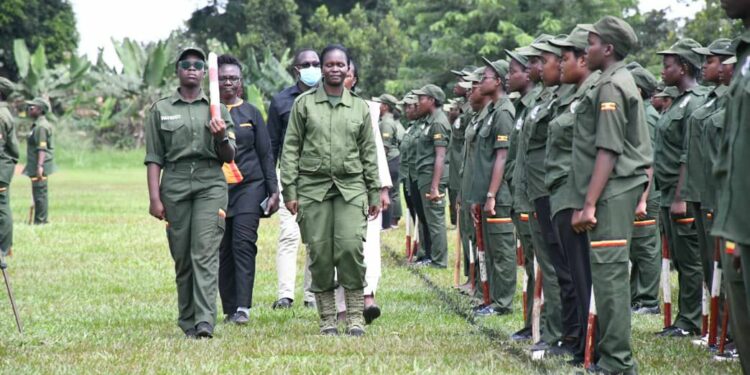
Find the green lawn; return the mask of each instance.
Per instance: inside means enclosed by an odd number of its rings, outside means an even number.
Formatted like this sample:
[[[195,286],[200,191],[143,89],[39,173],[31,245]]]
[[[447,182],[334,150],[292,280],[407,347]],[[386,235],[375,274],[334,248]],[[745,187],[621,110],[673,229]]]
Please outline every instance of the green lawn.
[[[276,218],[261,222],[255,296],[250,325],[241,328],[219,324],[213,341],[185,340],[176,325],[176,298],[172,265],[162,224],[148,216],[145,177],[141,152],[85,152],[63,154],[61,171],[50,178],[50,224],[39,228],[25,225],[30,201],[30,182],[20,175],[14,180],[11,192],[16,225],[14,255],[9,261],[16,297],[26,330],[23,337],[16,332],[9,304],[3,290],[0,301],[0,372],[11,374],[42,373],[297,373],[571,373],[575,370],[558,361],[530,362],[523,345],[508,343],[507,336],[521,326],[520,292],[514,315],[467,322],[459,313],[469,309],[470,303],[451,289],[452,270],[410,270],[402,265],[403,228],[384,234],[383,273],[378,299],[385,315],[369,327],[364,339],[318,336],[316,313],[299,305],[288,311],[272,311],[270,306],[276,296],[275,249],[278,232]],[[709,360],[709,355],[686,341],[655,339],[651,333],[661,327],[661,317],[634,317],[634,346],[641,373],[665,374],[718,373],[740,373],[739,364],[717,364]],[[297,300],[301,302],[301,292],[298,287]]]

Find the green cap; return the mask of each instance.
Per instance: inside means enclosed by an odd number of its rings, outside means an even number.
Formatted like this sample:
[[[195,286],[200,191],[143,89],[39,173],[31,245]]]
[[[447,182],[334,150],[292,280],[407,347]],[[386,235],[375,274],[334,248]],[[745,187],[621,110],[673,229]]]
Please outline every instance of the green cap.
[[[528,57],[520,54],[518,50],[514,52],[506,49],[505,51],[508,56],[520,64],[524,67],[528,65]]]
[[[678,41],[669,48],[669,49],[657,52],[657,54],[664,55],[676,55],[681,57],[689,62],[696,67],[700,67],[702,64],[703,57],[694,51],[695,48],[701,48],[700,44],[694,40],[689,38],[683,38]]]
[[[26,105],[35,106],[42,108],[45,113],[49,112],[51,108],[51,106],[48,100],[47,100],[42,97],[35,97],[34,99],[26,101],[25,103]]]
[[[16,89],[16,87],[15,83],[4,77],[0,77],[0,93],[6,97]]]
[[[636,34],[632,27],[625,21],[619,18],[612,16],[605,16],[592,25],[582,24],[578,25],[591,33],[597,34],[605,43],[612,44],[617,53],[624,57],[636,48],[638,44],[638,39]]]
[[[655,92],[662,92],[666,87],[665,83],[662,81],[658,81]]]
[[[705,47],[692,48],[693,52],[706,56],[731,56],[736,55],[732,47],[732,40],[725,38],[721,38],[712,42],[709,46]]]
[[[472,83],[476,83],[481,81],[483,73],[484,73],[485,67],[479,67],[481,68],[477,68],[473,71],[464,77],[464,79],[468,84],[469,82],[469,87],[467,88],[470,88]],[[465,88],[467,87],[465,86],[460,86]]]
[[[389,94],[382,94],[381,96],[377,97],[373,97],[371,100],[375,102],[388,104],[389,105],[394,105],[392,106],[398,105],[398,99],[395,97]]]
[[[737,57],[735,56],[733,56],[722,62],[723,65],[732,65],[737,63]]]
[[[509,66],[508,61],[502,60],[491,61],[483,56],[482,59],[486,65],[496,72],[500,78],[504,81],[507,74],[509,70]]]
[[[673,99],[677,98],[680,94],[679,90],[674,86],[668,86],[663,91],[653,96],[658,97],[668,97]]]
[[[418,103],[418,99],[416,95],[413,95],[411,92],[404,96],[404,97],[402,101],[402,104],[416,104]]]
[[[184,57],[186,55],[189,53],[196,54],[200,56],[202,60],[206,61],[206,55],[203,50],[197,47],[191,46],[184,48],[178,53],[177,58],[175,62],[177,62],[181,61]]]
[[[651,73],[636,62],[632,62],[626,65],[626,67],[631,73],[637,86],[646,92],[653,93],[657,88],[658,83],[656,78]]]
[[[560,47],[552,45],[551,40],[543,43],[532,43],[531,47],[540,51],[543,52],[551,53],[559,57],[562,55],[562,51]],[[564,35],[560,35],[556,38],[560,39],[564,39],[568,36]]]
[[[451,74],[452,73],[460,77],[463,77],[469,74],[474,71],[478,67],[471,65],[465,67],[461,70],[451,70]]]
[[[437,100],[438,102],[443,103],[445,100],[445,94],[443,90],[437,86],[433,84],[427,84],[421,88],[412,92],[418,96],[428,96],[433,98]]]
[[[463,82],[458,82],[457,85],[462,88],[467,90],[472,89],[473,85],[479,81],[461,81]]]
[[[584,24],[575,27],[571,33],[565,38],[556,38],[549,41],[548,43],[554,46],[565,48],[574,48],[580,50],[585,50],[588,45],[588,37],[589,31],[582,27],[589,27],[593,26],[588,24]]]
[[[533,41],[531,46],[527,46],[519,48],[515,51],[519,54],[525,57],[537,57],[541,56],[541,52],[538,49],[532,48],[533,44],[545,43],[553,38],[553,36],[548,34],[541,34]]]

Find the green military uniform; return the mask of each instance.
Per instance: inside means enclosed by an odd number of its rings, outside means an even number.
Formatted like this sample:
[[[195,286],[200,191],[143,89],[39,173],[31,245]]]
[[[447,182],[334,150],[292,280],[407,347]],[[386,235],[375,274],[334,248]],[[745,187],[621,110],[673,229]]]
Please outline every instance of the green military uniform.
[[[431,263],[437,267],[447,267],[447,241],[445,217],[445,197],[433,201],[426,197],[430,193],[434,170],[434,166],[438,147],[448,148],[451,129],[447,118],[441,107],[436,109],[422,119],[423,127],[416,142],[416,154],[417,184],[419,188],[419,194],[424,210],[431,241]],[[442,90],[434,85],[426,85],[422,89],[413,91],[417,96],[431,96],[441,103],[446,99]],[[444,195],[446,191],[448,180],[447,166],[444,166],[444,170],[439,182],[438,191]]]
[[[19,147],[16,132],[14,119],[11,113],[7,102],[1,101],[0,104],[0,253],[3,256],[8,255],[12,248],[13,238],[13,228],[12,211],[10,207],[9,196],[9,188],[19,157]],[[15,86],[12,82],[0,76],[0,92],[4,99],[12,92]]]
[[[719,190],[712,234],[733,243],[726,248],[741,257],[742,269],[740,274],[734,271],[730,258],[737,255],[724,255],[724,269],[727,274],[727,286],[730,305],[730,314],[732,327],[744,372],[750,373],[750,339],[748,321],[750,305],[750,244],[750,233],[747,229],[750,222],[749,198],[747,193],[750,189],[748,182],[746,162],[750,159],[750,130],[747,126],[750,121],[750,29],[746,28],[739,40],[736,51],[737,63],[734,77],[730,86],[719,152],[714,168]]]
[[[56,167],[54,161],[54,149],[55,144],[51,125],[43,114],[33,122],[31,131],[27,139],[27,162],[25,167],[23,173],[31,178],[32,186],[32,193],[34,205],[34,224],[46,224],[48,220],[48,177],[56,171]],[[45,115],[50,109],[49,102],[41,98],[36,98],[25,103],[43,108]],[[38,161],[40,152],[44,152],[43,171],[43,176],[37,176]]]
[[[395,119],[393,113],[386,113],[381,116],[379,123],[379,128],[385,149],[388,166],[394,186],[389,192],[389,196],[391,203],[389,207],[390,215],[384,215],[383,228],[390,228],[393,220],[398,221],[402,216],[402,211],[400,195],[398,184],[399,179],[397,173],[400,169],[401,159],[401,154],[399,146],[403,139],[405,134],[405,130],[399,121]],[[376,102],[386,103],[395,109],[398,104],[398,100],[390,94],[383,94]]]
[[[456,201],[460,190],[461,180],[461,170],[463,167],[463,151],[465,136],[465,127],[468,122],[463,114],[471,110],[470,105],[464,98],[459,98],[454,105],[459,107],[462,114],[451,125],[451,136],[447,153],[448,161],[453,173],[449,174],[448,190],[449,192],[449,199],[451,206],[451,221],[455,224],[457,214]]]
[[[596,226],[589,232],[593,297],[597,306],[598,332],[597,348],[600,355],[597,365],[606,371],[634,373],[636,365],[632,354],[631,341],[629,270],[629,258],[628,245],[631,240],[636,205],[648,181],[647,170],[651,163],[652,149],[641,96],[631,74],[622,61],[617,61],[605,69],[595,87],[586,93],[585,98],[576,106],[572,158],[570,181],[573,185],[575,209],[583,209],[593,173],[598,150],[604,150],[618,155],[613,168],[595,207]],[[606,16],[592,26],[584,26],[588,31],[598,35],[605,44],[612,44],[618,56],[626,56],[637,44],[637,36],[630,25],[618,18]]]
[[[156,164],[161,168],[160,197],[164,206],[167,224],[166,232],[170,250],[175,266],[179,313],[178,324],[186,333],[201,322],[206,322],[214,326],[217,314],[216,301],[219,261],[219,246],[224,233],[227,204],[227,185],[222,170],[222,163],[216,151],[218,144],[207,127],[210,120],[209,100],[203,92],[194,100],[188,101],[177,90],[169,96],[160,99],[151,106],[145,125],[146,145],[145,165]],[[221,116],[226,125],[227,141],[234,147],[234,128],[231,116],[225,106],[221,104]]]
[[[674,200],[681,166],[686,160],[686,142],[690,116],[705,103],[706,96],[711,89],[701,86],[695,86],[680,94],[660,119],[656,128],[656,134],[654,166],[654,176],[658,187],[661,191],[661,217],[674,264],[679,273],[679,312],[674,323],[675,327],[693,334],[700,333],[702,310],[703,278],[701,254],[696,217],[701,212],[695,212],[695,205],[687,204],[686,216],[675,216],[670,213],[670,207]],[[663,55],[698,56],[690,49],[701,46],[691,39],[682,39],[668,50],[659,52]],[[680,194],[682,198],[688,202],[698,199],[697,192],[691,191],[687,176],[688,172]]]
[[[631,294],[631,305],[634,311],[644,308],[659,308],[658,294],[661,271],[661,237],[659,231],[659,213],[660,193],[652,180],[648,196],[646,217],[635,220],[630,248],[630,260],[632,265],[630,278]],[[655,77],[637,63],[631,63],[626,67],[631,71],[637,87],[647,94],[651,94],[656,90],[657,82]],[[655,126],[661,116],[647,99],[643,101],[651,142],[653,148],[655,137]]]
[[[280,162],[284,202],[299,201],[299,210],[297,215],[301,236],[309,251],[312,280],[310,290],[315,293],[321,320],[321,330],[335,329],[336,317],[334,290],[337,286],[336,281],[346,290],[347,324],[349,330],[364,328],[362,290],[366,286],[363,247],[368,217],[368,206],[378,206],[380,185],[378,174],[375,139],[371,127],[369,107],[365,101],[345,89],[341,97],[332,97],[326,93],[324,85],[300,95],[292,108]]]

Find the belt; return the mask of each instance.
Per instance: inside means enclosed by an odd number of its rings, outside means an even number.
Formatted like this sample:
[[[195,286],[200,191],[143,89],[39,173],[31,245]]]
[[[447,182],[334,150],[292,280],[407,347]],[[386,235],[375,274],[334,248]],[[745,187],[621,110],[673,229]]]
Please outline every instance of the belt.
[[[183,160],[175,162],[167,162],[165,165],[166,168],[173,171],[184,170],[188,170],[192,171],[197,169],[204,168],[219,167],[223,164],[217,160],[211,159],[195,159],[191,160]]]

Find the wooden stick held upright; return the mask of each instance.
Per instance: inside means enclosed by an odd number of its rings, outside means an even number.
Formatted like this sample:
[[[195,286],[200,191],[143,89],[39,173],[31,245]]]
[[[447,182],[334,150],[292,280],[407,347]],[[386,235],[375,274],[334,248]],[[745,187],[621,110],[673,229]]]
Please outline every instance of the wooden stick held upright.
[[[714,261],[714,265],[711,290],[710,313],[708,340],[708,346],[715,346],[717,342],[717,332],[719,308],[719,299],[721,286],[722,270],[719,266],[721,253],[720,246],[720,241],[717,237],[715,241]]]
[[[488,307],[491,303],[489,288],[489,284],[487,274],[487,269],[482,227],[481,218],[481,207],[477,206],[475,210],[475,215],[479,218],[480,222],[475,224],[476,232],[479,263],[480,271],[480,280],[482,285],[483,299],[483,305]]]
[[[462,253],[462,247],[460,225],[460,212],[458,204],[456,207],[456,258],[454,270],[454,286],[457,287],[460,285],[460,273]]]
[[[670,255],[666,236],[662,234],[662,265],[661,280],[663,299],[664,329],[672,325],[671,312],[671,295],[670,272]]]

